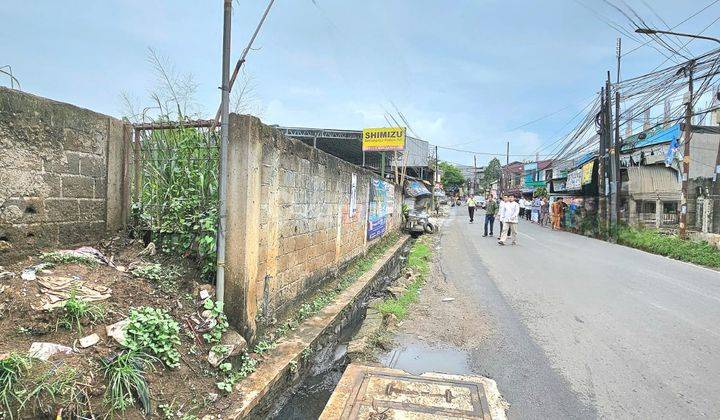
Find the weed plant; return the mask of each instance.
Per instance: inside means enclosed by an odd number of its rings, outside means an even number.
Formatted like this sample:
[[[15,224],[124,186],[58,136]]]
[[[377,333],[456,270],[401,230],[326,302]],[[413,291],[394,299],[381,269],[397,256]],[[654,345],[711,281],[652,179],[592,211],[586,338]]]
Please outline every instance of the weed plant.
[[[77,298],[77,293],[74,289],[62,307],[62,313],[56,323],[56,331],[59,326],[72,331],[75,327],[82,334],[82,323],[85,319],[94,325],[96,322],[104,320],[105,314],[104,307],[100,305],[88,302]]]
[[[154,363],[158,359],[146,353],[130,350],[112,356],[110,359],[101,360],[103,374],[108,383],[104,399],[107,406],[111,413],[122,412],[133,405],[137,399],[148,417],[152,414],[149,388],[145,376],[147,369],[154,369]]]
[[[125,345],[131,350],[137,352],[148,352],[159,359],[167,366],[173,368],[179,366],[180,354],[176,348],[180,343],[178,323],[163,309],[148,307],[139,307],[131,310],[129,317],[130,321],[127,327]]]

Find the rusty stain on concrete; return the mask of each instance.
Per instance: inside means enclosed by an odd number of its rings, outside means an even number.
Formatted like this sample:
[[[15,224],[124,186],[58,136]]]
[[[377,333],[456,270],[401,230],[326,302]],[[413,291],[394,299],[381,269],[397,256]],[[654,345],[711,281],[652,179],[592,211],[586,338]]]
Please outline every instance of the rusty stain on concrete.
[[[347,368],[321,416],[320,420],[351,419],[466,419],[505,420],[505,403],[499,393],[495,381],[482,377],[426,373],[422,375],[412,375],[401,370],[352,364]]]

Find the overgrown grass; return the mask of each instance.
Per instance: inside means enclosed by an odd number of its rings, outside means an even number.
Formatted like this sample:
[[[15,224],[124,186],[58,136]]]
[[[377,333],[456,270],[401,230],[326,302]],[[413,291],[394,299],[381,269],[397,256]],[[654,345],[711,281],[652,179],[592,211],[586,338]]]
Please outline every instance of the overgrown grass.
[[[618,243],[653,253],[692,263],[714,268],[720,268],[720,250],[704,242],[698,242],[687,240],[683,240],[678,237],[664,234],[656,230],[648,229],[639,229],[628,227],[621,227],[618,232]]]
[[[206,129],[188,128],[155,130],[142,140],[142,179],[141,202],[134,205],[137,226],[141,230],[150,230],[153,239],[163,252],[173,252],[194,257],[200,262],[204,275],[213,276],[216,261],[215,240],[218,217],[218,181],[219,145],[216,133],[208,133]]]
[[[415,277],[402,294],[395,298],[387,298],[378,305],[378,310],[384,315],[393,314],[399,319],[403,319],[407,314],[410,307],[418,298],[420,289],[426,281],[430,269],[429,262],[431,251],[426,238],[416,240],[409,253],[407,266],[413,270]]]
[[[90,256],[67,252],[54,251],[54,252],[45,253],[41,254],[40,259],[46,262],[57,264],[78,264],[90,266],[96,266],[98,263],[97,259]]]
[[[19,397],[17,393],[16,387],[20,379],[27,371],[31,365],[31,361],[27,356],[13,353],[0,361],[0,401],[2,405],[3,414],[11,419],[13,418],[14,412],[12,407],[19,403]]]
[[[98,321],[103,321],[105,313],[103,306],[78,299],[76,291],[72,291],[69,298],[65,302],[62,307],[62,313],[58,319],[56,325],[56,331],[59,325],[71,331],[76,327],[78,332],[82,333],[82,322],[86,320],[93,325]]]
[[[103,376],[108,380],[108,386],[105,393],[105,402],[111,413],[122,412],[133,405],[135,401],[139,401],[146,415],[151,415],[151,408],[150,393],[145,374],[148,369],[154,369],[154,362],[158,360],[147,353],[130,350],[114,355],[109,359],[102,359]]]

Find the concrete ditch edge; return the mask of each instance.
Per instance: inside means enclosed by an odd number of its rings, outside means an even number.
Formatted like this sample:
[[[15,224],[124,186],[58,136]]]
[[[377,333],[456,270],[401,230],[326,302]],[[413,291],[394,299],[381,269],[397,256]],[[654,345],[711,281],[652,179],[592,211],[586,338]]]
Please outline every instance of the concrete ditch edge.
[[[300,373],[303,369],[303,365],[307,360],[307,356],[303,357],[307,349],[312,349],[326,333],[341,329],[340,324],[348,311],[361,300],[382,279],[386,266],[396,258],[411,240],[410,236],[403,236],[393,245],[375,262],[371,268],[345,290],[339,294],[335,301],[326,307],[317,314],[303,322],[294,332],[283,339],[270,355],[260,364],[258,370],[236,385],[234,392],[240,395],[239,399],[232,403],[225,412],[226,418],[237,419],[251,417],[256,408],[267,405],[265,399],[300,381]]]

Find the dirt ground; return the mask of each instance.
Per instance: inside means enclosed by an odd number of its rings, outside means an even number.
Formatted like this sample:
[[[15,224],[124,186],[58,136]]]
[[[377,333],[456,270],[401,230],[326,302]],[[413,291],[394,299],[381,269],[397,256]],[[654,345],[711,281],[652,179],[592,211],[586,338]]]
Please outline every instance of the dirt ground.
[[[455,287],[453,283],[448,282],[443,272],[442,262],[438,258],[439,251],[442,241],[442,229],[437,236],[433,236],[431,244],[433,255],[430,267],[430,274],[425,285],[421,289],[419,299],[411,308],[408,317],[400,323],[396,332],[399,335],[411,335],[431,345],[449,345],[464,350],[470,350],[486,337],[489,332],[487,328],[488,323],[483,319],[481,308],[477,308],[469,297]]]
[[[132,307],[148,306],[166,309],[180,325],[180,367],[171,370],[156,362],[155,371],[149,371],[147,376],[154,414],[151,418],[180,418],[184,414],[195,415],[199,418],[206,414],[220,413],[229,406],[235,395],[225,396],[215,385],[219,378],[218,370],[210,365],[206,358],[211,345],[205,344],[201,337],[195,337],[185,321],[198,310],[200,286],[197,272],[182,266],[187,261],[180,258],[160,261],[157,257],[138,257],[143,248],[143,243],[116,239],[95,246],[108,258],[112,257],[114,264],[126,267],[144,260],[163,263],[163,267],[174,266],[182,273],[175,288],[169,292],[153,282],[103,264],[88,266],[76,264],[58,264],[45,273],[38,272],[38,277],[75,277],[91,285],[99,285],[109,288],[110,298],[99,302],[105,309],[105,319],[95,325],[85,324],[82,333],[65,329],[56,325],[61,309],[47,310],[37,309],[43,297],[37,280],[23,280],[20,275],[24,268],[40,263],[39,256],[33,256],[3,267],[16,275],[0,282],[0,355],[15,352],[25,354],[33,342],[50,342],[75,348],[73,355],[56,355],[49,359],[51,366],[71,366],[83,374],[83,383],[87,390],[93,415],[100,419],[107,413],[102,400],[107,385],[101,370],[101,360],[121,350],[118,344],[106,334],[106,326],[126,318]],[[76,340],[96,332],[101,338],[99,343],[87,349],[81,349]],[[117,415],[122,418],[146,418],[140,410],[132,409]],[[164,416],[158,407],[163,403],[175,414],[171,417]],[[34,414],[31,418],[44,418]]]

